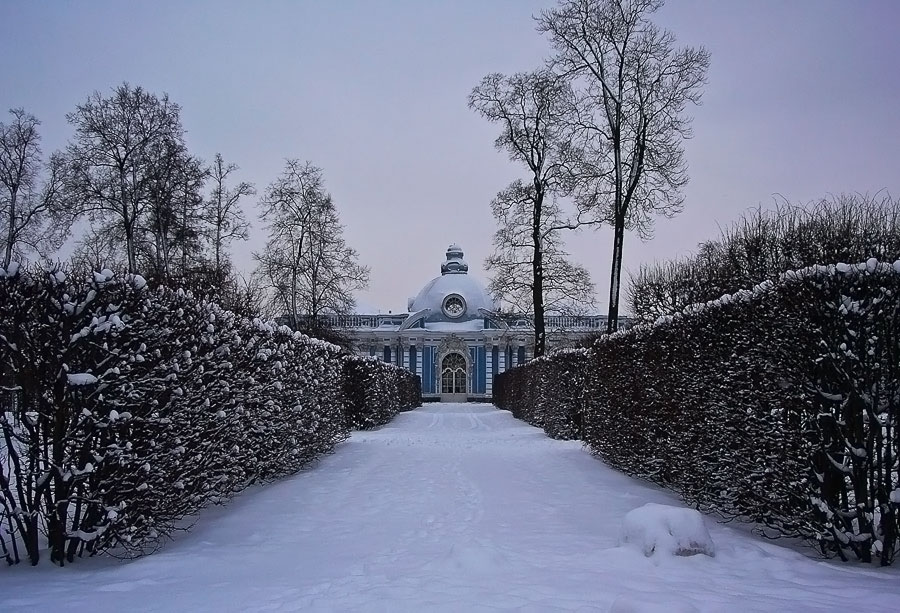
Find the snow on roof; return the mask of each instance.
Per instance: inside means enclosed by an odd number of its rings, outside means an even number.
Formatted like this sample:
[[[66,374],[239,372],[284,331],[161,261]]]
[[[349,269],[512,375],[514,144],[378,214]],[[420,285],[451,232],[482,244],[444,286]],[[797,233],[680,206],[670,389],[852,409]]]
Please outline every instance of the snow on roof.
[[[430,309],[435,313],[441,313],[444,301],[450,295],[457,294],[464,299],[466,308],[464,317],[469,318],[478,315],[478,309],[484,309],[490,311],[497,311],[497,306],[492,300],[482,284],[475,278],[468,275],[468,267],[463,258],[463,250],[457,245],[453,244],[447,249],[446,260],[441,266],[442,274],[428,282],[409,304],[409,312],[416,312],[426,308]]]

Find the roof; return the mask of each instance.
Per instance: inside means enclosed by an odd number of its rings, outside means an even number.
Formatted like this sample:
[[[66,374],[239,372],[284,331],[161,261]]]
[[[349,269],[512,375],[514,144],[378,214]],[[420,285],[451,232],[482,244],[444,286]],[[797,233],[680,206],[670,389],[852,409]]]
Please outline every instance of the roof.
[[[478,309],[494,312],[498,307],[490,297],[483,284],[468,274],[468,266],[463,258],[463,251],[458,245],[452,244],[446,252],[446,261],[441,264],[442,274],[428,282],[408,304],[409,313],[414,313],[428,308],[432,311],[428,318],[428,322],[442,321],[448,323],[464,322],[476,318],[483,318]],[[454,317],[449,316],[445,307],[447,299],[452,296],[461,297],[464,309]]]

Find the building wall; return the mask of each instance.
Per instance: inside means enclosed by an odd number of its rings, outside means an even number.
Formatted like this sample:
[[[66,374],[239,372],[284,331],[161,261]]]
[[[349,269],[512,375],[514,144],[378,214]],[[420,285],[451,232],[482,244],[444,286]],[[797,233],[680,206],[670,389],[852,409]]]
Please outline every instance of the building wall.
[[[502,329],[486,318],[484,330],[437,331],[417,326],[399,330],[405,316],[359,316],[351,322],[358,326],[361,321],[371,326],[344,328],[353,340],[360,354],[374,356],[412,371],[421,376],[423,395],[427,400],[440,397],[439,363],[441,347],[448,348],[444,343],[449,339],[453,339],[452,347],[463,351],[469,365],[468,378],[470,399],[491,400],[494,377],[533,358],[533,338],[531,330],[517,326]],[[591,325],[585,325],[585,318],[573,319],[574,328],[557,330],[548,336],[548,343],[551,348],[555,342],[568,344],[581,337],[598,332],[600,325],[605,325],[605,318],[594,317],[587,320]]]
[[[392,334],[380,332],[377,339],[367,338],[365,334],[353,334],[360,354],[373,356],[408,369],[419,375],[422,381],[423,396],[432,399],[440,396],[440,376],[439,353],[442,343],[453,333],[441,333],[423,334],[419,330],[416,338],[405,338],[399,333]],[[517,358],[522,354],[530,358],[530,353],[526,348],[527,341],[502,338],[499,330],[493,330],[488,333],[469,333],[462,337],[456,335],[464,346],[468,367],[468,386],[470,399],[491,400],[494,376],[519,363]],[[505,359],[510,352],[513,357],[512,361]]]

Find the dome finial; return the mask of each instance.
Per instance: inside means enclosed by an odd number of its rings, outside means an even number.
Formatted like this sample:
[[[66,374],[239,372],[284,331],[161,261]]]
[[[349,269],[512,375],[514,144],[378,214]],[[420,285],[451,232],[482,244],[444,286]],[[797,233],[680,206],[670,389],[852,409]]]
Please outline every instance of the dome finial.
[[[454,243],[449,246],[446,252],[446,261],[441,266],[441,271],[442,275],[451,274],[467,274],[468,266],[463,258],[464,254],[460,246]]]

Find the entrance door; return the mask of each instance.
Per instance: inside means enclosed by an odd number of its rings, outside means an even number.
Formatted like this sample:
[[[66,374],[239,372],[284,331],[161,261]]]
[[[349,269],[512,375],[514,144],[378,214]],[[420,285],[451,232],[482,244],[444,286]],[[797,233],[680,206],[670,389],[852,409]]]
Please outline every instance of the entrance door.
[[[441,365],[441,400],[444,402],[465,402],[467,399],[467,365],[465,359],[462,354],[453,352],[447,355],[443,359]]]

